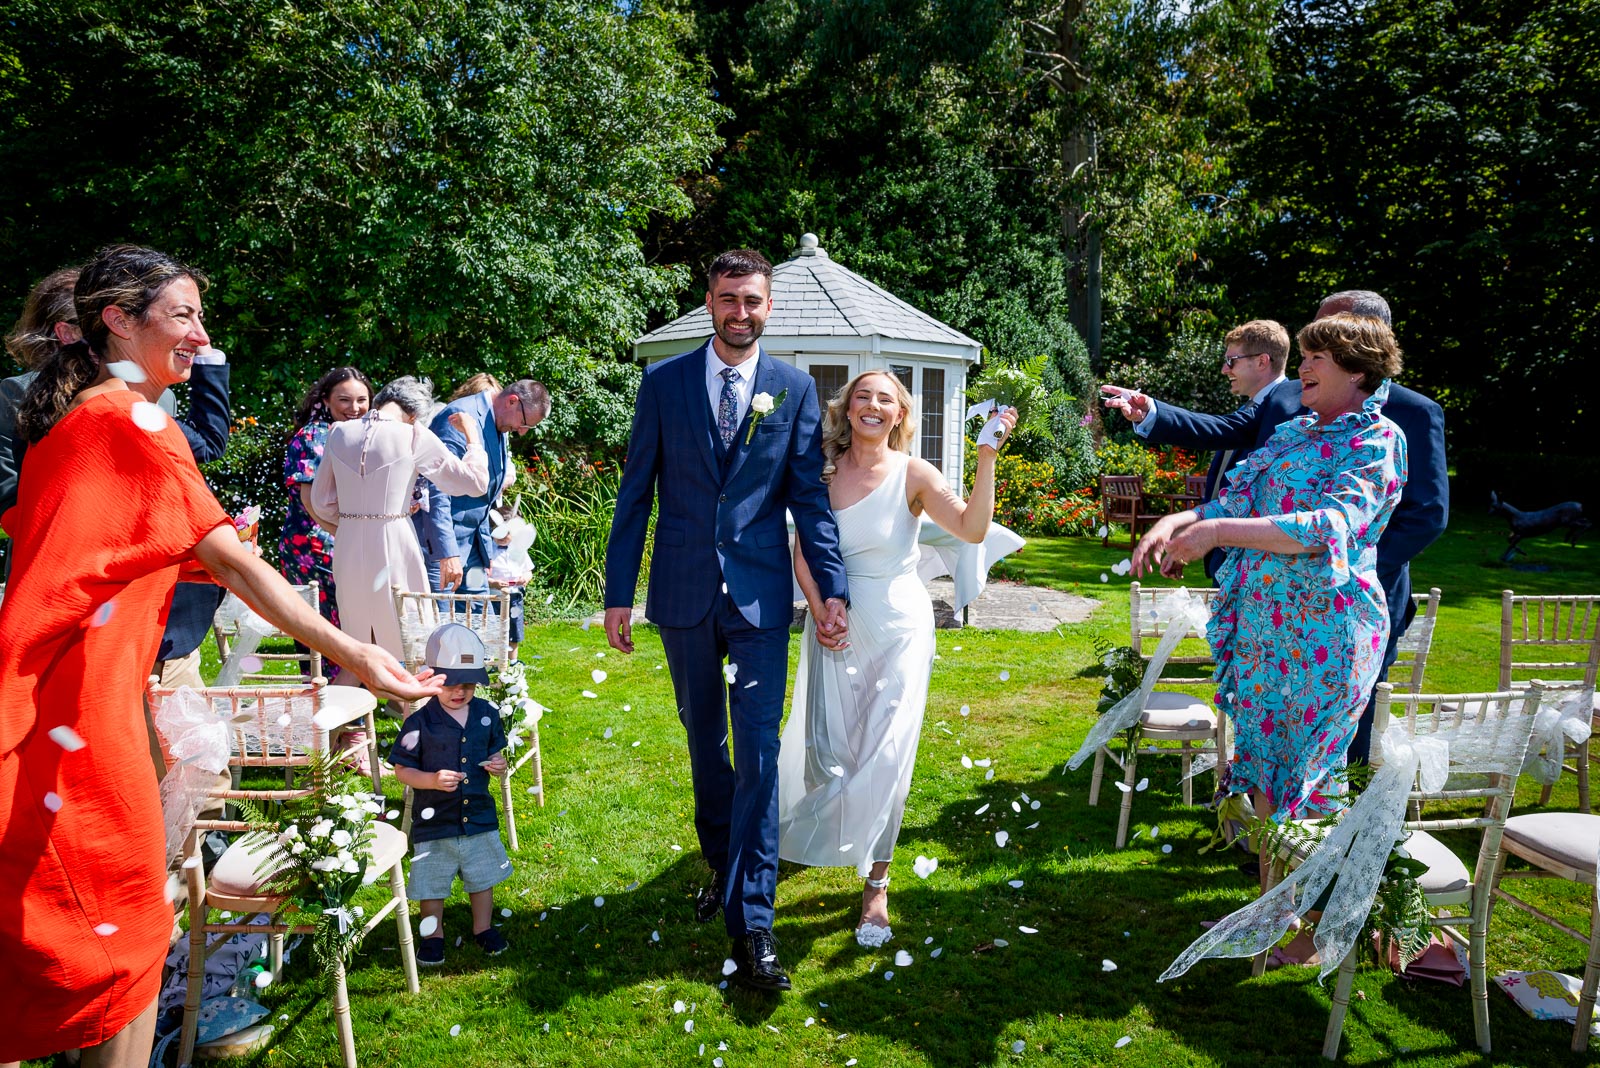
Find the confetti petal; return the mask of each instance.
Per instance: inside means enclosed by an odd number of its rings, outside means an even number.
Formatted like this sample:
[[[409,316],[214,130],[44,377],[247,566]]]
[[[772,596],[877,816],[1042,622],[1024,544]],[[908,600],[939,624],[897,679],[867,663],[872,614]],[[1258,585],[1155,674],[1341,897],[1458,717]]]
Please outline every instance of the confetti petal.
[[[1016,801],[1011,802],[1011,806],[1014,812],[1019,813],[1022,811],[1020,803]]]
[[[1023,1040],[1015,1040],[1011,1046],[1011,1051],[1015,1054],[1020,1054],[1026,1049],[1026,1042]]]
[[[105,937],[115,934],[119,929],[117,925],[109,923],[102,923],[95,926],[93,929],[96,934]]]
[[[1015,889],[1021,889],[1024,885],[1024,881],[1020,879],[1014,879],[1007,882],[1009,886]]]
[[[1126,793],[1132,792],[1132,787],[1125,783],[1119,780],[1114,780],[1114,784],[1121,792]]]
[[[1038,933],[1038,929],[1028,926],[1022,925],[1017,928],[1021,933],[1030,934],[1030,935]]]
[[[1109,583],[1109,576],[1105,573],[1101,573],[1100,578],[1101,583]]]
[[[1148,789],[1149,781],[1147,777],[1144,777],[1139,780],[1135,787],[1135,791],[1142,792]]]
[[[738,671],[738,665],[733,663],[728,663],[723,666],[723,673],[726,682],[730,685],[735,682]]]
[[[998,847],[1004,848],[1009,840],[1009,833],[1003,829],[995,832],[995,842]]]
[[[684,1029],[685,1033],[692,1033],[694,1030],[694,1023],[693,1019],[687,1019],[684,1024]]]
[[[405,733],[401,740],[402,747],[410,751],[416,749],[420,736],[420,730],[413,730]]]
[[[982,815],[988,811],[991,806],[987,803],[986,803],[972,813],[976,816]]]
[[[970,712],[970,705],[963,704],[959,710],[960,715],[964,717],[969,716]]]
[[[1103,959],[1101,965],[1102,971],[1107,973],[1116,971],[1118,967],[1111,959]]]
[[[594,692],[586,689],[581,691],[581,696],[588,699],[596,699],[598,695]]]
[[[685,1002],[681,1000],[675,1000],[672,1007],[674,1014],[680,1014],[686,1011],[687,1006]]]
[[[111,618],[115,611],[115,601],[111,600],[104,603],[97,608],[91,619],[91,626],[97,627],[104,626]]]
[[[1162,844],[1161,850],[1163,854],[1170,854],[1173,850],[1172,845],[1168,844]]]
[[[120,360],[108,363],[105,368],[108,373],[130,384],[138,384],[147,380],[147,375],[139,365],[131,361]]]
[[[995,938],[993,941],[993,945],[999,948],[1005,948],[1009,946],[1009,941],[1003,938]]]
[[[266,989],[273,981],[273,974],[269,971],[263,971],[256,974],[253,981],[256,989]]]
[[[161,431],[167,424],[168,418],[165,412],[156,404],[146,401],[139,401],[132,406],[130,414],[134,424],[145,431],[153,433]]]
[[[881,977],[886,981],[892,980],[895,973],[893,970],[886,970]]]
[[[510,908],[501,908],[501,914],[503,918],[507,918],[511,917],[513,913]]]
[[[424,820],[431,819],[434,815],[434,809],[431,807],[425,807],[419,814],[420,818]]]
[[[68,752],[75,752],[85,747],[86,743],[70,726],[62,725],[51,729],[48,733],[48,737],[59,746]]]
[[[422,918],[419,928],[419,935],[424,938],[430,937],[438,930],[439,922],[437,918],[431,915]]]
[[[974,765],[970,757],[964,754],[961,757],[962,766],[967,769],[971,769]]]
[[[608,673],[600,669],[595,669],[591,671],[591,677],[594,683],[598,685],[604,682],[608,677]]]
[[[1159,837],[1160,831],[1160,825],[1153,825],[1150,829],[1150,837],[1153,839]]]
[[[913,963],[913,959],[910,953],[904,950],[900,950],[896,952],[894,963],[898,967],[908,967]]]
[[[1029,803],[1031,810],[1038,810],[1041,806],[1041,802],[1036,799]]]
[[[660,939],[660,934],[659,930],[652,931],[651,941],[659,943]]]
[[[53,792],[47,792],[42,800],[44,805],[50,812],[58,812],[63,806],[63,801],[60,796]]]
[[[596,896],[593,903],[596,908],[604,907],[605,902],[605,898],[602,896]]]
[[[1132,1041],[1130,1036],[1123,1036],[1114,1043],[1114,1047],[1119,1049],[1124,1047]]]
[[[913,871],[919,878],[926,879],[938,868],[938,859],[917,855],[913,865]]]
[[[930,952],[930,958],[938,958],[942,953],[942,947],[937,947]]]
[[[458,1024],[452,1026],[449,1031],[450,1036],[453,1037],[459,1036],[462,1027]]]
[[[726,958],[723,963],[722,968],[722,975],[725,977],[730,976],[738,970],[738,964],[731,958]]]
[[[475,567],[467,570],[464,575],[464,586],[470,588],[476,588],[486,585],[486,575],[483,569]]]
[[[1000,682],[1009,681],[1011,676],[1008,670],[1002,670],[999,674]]]

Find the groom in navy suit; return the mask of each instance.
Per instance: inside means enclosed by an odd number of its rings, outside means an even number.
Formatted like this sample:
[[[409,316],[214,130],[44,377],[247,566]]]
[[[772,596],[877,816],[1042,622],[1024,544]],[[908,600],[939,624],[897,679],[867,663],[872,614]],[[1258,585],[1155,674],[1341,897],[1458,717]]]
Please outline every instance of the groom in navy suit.
[[[659,627],[690,752],[697,836],[714,878],[696,900],[696,919],[706,923],[722,910],[740,984],[763,991],[788,990],[791,982],[778,961],[773,925],[778,855],[777,762],[787,677],[794,576],[784,512],[792,514],[800,548],[826,600],[826,614],[817,621],[821,641],[836,648],[845,640],[847,589],[836,526],[821,477],[820,414],[812,377],[762,352],[757,340],[771,310],[771,265],[758,252],[740,249],[718,255],[708,270],[707,304],[715,334],[706,345],[649,367],[641,382],[607,552],[604,624],[611,647],[630,654],[632,608],[652,505],[658,506],[645,617]]]

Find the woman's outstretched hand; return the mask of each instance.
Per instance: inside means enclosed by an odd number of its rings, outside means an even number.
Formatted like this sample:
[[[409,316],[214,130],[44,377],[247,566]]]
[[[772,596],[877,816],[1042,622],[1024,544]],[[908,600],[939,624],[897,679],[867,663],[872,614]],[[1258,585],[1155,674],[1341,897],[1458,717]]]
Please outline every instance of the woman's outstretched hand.
[[[1132,572],[1138,577],[1154,570],[1169,578],[1182,577],[1184,563],[1203,555],[1212,546],[1193,552],[1195,540],[1189,533],[1203,525],[1194,511],[1186,511],[1162,517],[1139,541],[1132,558]],[[1198,537],[1203,540],[1206,535],[1202,530]]]

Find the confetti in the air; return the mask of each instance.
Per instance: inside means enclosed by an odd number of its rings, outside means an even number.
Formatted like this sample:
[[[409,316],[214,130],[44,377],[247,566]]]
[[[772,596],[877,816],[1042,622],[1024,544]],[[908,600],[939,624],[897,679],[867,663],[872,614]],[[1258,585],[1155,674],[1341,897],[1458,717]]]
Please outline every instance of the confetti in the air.
[[[48,737],[59,746],[68,752],[75,752],[85,747],[86,743],[70,726],[62,725],[51,729],[48,733]]]

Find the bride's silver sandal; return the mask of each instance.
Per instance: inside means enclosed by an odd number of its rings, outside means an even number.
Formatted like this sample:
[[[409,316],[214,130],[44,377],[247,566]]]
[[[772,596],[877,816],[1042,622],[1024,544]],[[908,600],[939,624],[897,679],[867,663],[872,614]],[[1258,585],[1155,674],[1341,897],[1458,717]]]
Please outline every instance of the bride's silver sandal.
[[[856,930],[855,935],[857,943],[864,948],[879,948],[892,938],[892,928],[888,926],[881,926],[868,922],[863,922]],[[885,889],[889,884],[890,878],[886,876],[880,880],[869,878],[864,880],[866,886],[873,889]]]

